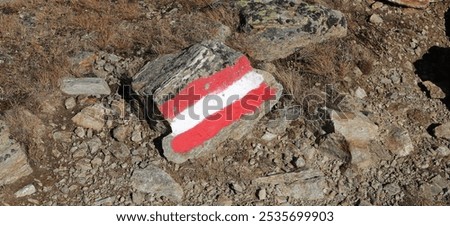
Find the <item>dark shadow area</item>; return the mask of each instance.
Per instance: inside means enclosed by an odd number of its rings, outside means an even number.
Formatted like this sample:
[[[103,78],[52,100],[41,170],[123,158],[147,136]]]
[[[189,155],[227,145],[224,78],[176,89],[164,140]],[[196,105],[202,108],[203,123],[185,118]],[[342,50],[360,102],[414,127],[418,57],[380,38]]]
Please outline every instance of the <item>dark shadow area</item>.
[[[434,136],[434,129],[442,124],[437,123],[434,123],[432,124],[427,128],[427,132],[432,135]]]
[[[449,39],[450,37],[450,9],[444,14],[445,22],[445,29],[446,35]]]
[[[445,48],[433,46],[428,51],[422,58],[414,63],[415,69],[416,67],[416,72],[423,81],[429,81],[433,83],[442,89],[442,91],[446,94],[446,98],[442,100],[449,110],[450,108],[450,48]]]
[[[153,101],[152,96],[141,96],[136,93],[132,88],[132,78],[125,78],[121,80],[121,84],[118,91],[119,94],[131,108],[132,113],[136,115],[139,120],[145,120],[150,127],[152,129],[162,134],[153,141],[157,149],[159,154],[163,157],[162,139],[171,133],[169,124],[163,117],[157,106]]]

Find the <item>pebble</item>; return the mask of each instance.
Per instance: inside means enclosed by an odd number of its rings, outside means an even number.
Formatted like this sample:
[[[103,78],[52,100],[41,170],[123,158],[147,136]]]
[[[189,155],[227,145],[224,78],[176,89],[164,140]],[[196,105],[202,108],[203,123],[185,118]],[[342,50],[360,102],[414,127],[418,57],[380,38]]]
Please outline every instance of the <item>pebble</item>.
[[[30,185],[27,185],[19,190],[13,195],[18,198],[28,196],[34,194],[36,191],[36,189],[34,185],[32,184],[28,184]]]
[[[355,92],[355,96],[360,99],[365,99],[363,98],[367,97],[367,92],[366,94],[365,90],[360,87],[358,87]]]
[[[304,167],[306,164],[305,159],[302,157],[298,157],[296,161],[295,162],[295,166],[298,168]]]
[[[438,147],[435,151],[441,156],[449,156],[450,154],[450,150],[449,148],[445,146],[440,146],[442,147]]]
[[[133,142],[141,142],[143,140],[142,135],[143,134],[139,131],[133,131],[131,139]]]
[[[76,101],[74,97],[71,97],[65,100],[65,105],[66,109],[71,110],[69,109],[73,109],[76,105]]]
[[[266,189],[263,188],[259,190],[257,195],[260,201],[261,200],[265,200],[267,195],[267,193]]]
[[[376,2],[372,4],[371,7],[373,10],[376,10],[381,8],[385,5],[381,2]]]
[[[84,138],[86,134],[85,129],[81,127],[77,127],[74,132],[75,132],[76,135],[80,138]]]
[[[383,23],[383,19],[379,16],[381,15],[375,14],[374,14],[370,16],[369,21],[374,24],[379,24]]]
[[[269,132],[266,132],[262,137],[261,139],[267,142],[269,142],[275,139],[276,137],[277,139],[277,135]]]

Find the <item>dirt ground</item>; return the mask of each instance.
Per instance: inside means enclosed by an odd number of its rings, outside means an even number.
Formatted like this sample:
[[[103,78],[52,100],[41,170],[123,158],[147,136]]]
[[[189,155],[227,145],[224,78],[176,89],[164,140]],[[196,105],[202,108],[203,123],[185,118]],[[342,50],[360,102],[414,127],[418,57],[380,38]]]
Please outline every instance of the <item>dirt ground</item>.
[[[229,139],[213,154],[181,164],[174,164],[161,157],[158,141],[163,132],[138,116],[139,109],[127,93],[131,77],[147,62],[163,54],[172,53],[212,37],[218,32],[209,22],[217,21],[231,28],[232,34],[226,41],[227,45],[245,52],[245,46],[240,46],[239,11],[227,1],[199,0],[126,1],[60,0],[45,2],[30,0],[11,0],[0,4],[0,117],[9,124],[13,138],[23,144],[34,172],[14,183],[0,187],[0,205],[307,205],[450,205],[450,156],[438,152],[450,147],[450,141],[433,136],[433,128],[450,120],[450,1],[439,1],[432,3],[425,9],[406,8],[384,2],[379,9],[375,0],[345,1],[322,0],[306,2],[323,5],[344,12],[348,22],[348,35],[344,38],[331,40],[300,49],[290,57],[269,63],[253,61],[254,66],[265,70],[272,69],[275,76],[285,87],[285,95],[270,114],[261,121],[251,134],[239,141]],[[325,108],[353,111],[357,109],[377,125],[380,132],[379,139],[372,145],[381,159],[373,166],[360,171],[348,158],[322,151],[327,144],[329,117],[320,112]],[[148,194],[136,193],[130,186],[130,176],[134,169],[143,168],[150,164],[155,165],[168,173],[184,189],[184,199],[180,202]],[[311,168],[322,173],[326,185],[321,198],[294,198],[280,186],[255,183],[256,178],[299,171]],[[113,93],[102,98],[77,96],[74,109],[66,109],[65,104],[69,96],[62,94],[58,86],[60,78],[68,76],[83,77],[87,75],[105,77]],[[71,120],[77,112],[95,103],[102,103],[114,110],[115,103],[124,103],[125,118],[116,117],[100,132],[89,130],[81,132]],[[415,151],[404,157],[395,156],[387,149],[389,133],[392,126],[402,127],[409,135]],[[119,142],[112,137],[112,129],[124,124],[143,136]],[[432,99],[422,81],[432,81],[448,95],[445,99]],[[34,194],[20,198],[13,196],[16,191],[28,184],[33,184],[37,190]],[[333,99],[310,106],[303,103],[314,94]],[[81,53],[91,54],[93,64],[84,65],[77,60]],[[285,120],[282,115],[285,109],[297,109],[291,120]],[[374,13],[382,18],[382,23],[374,23],[369,20]],[[267,133],[276,134],[276,139],[265,139]],[[360,98],[357,90],[363,90],[368,96]],[[110,65],[115,69],[108,70],[106,65]]]

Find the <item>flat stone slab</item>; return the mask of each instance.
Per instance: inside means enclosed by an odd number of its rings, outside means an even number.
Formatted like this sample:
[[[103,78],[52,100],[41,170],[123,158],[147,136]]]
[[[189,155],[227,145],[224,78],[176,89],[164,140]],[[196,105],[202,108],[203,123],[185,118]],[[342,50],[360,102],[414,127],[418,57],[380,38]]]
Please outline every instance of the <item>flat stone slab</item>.
[[[255,184],[265,184],[278,185],[280,190],[285,196],[289,196],[295,199],[306,200],[317,200],[325,198],[325,191],[328,187],[324,174],[320,171],[312,169],[302,171],[298,172],[294,172],[282,174],[278,174],[265,177],[261,177],[254,180]]]
[[[133,172],[131,179],[131,186],[138,191],[149,194],[153,194],[156,196],[163,196],[178,202],[181,202],[184,194],[183,190],[181,187],[169,174],[155,166],[150,165],[143,169],[138,169]]]
[[[243,33],[239,39],[246,52],[254,59],[264,61],[272,61],[278,59],[285,58],[293,53],[299,48],[315,43],[319,43],[332,38],[344,37],[347,33],[347,22],[344,16],[341,12],[318,5],[311,5],[299,0],[287,0],[283,1],[271,0],[241,0],[236,2],[237,7],[241,9],[241,29]]]
[[[0,186],[13,183],[23,177],[30,175],[33,171],[28,162],[27,156],[21,145],[13,140],[9,138],[10,134],[8,128],[4,122],[0,120]]]
[[[109,95],[111,92],[110,88],[104,79],[100,78],[62,78],[60,87],[62,92],[69,95]]]
[[[371,152],[370,145],[371,147],[371,141],[379,140],[379,135],[378,126],[372,122],[364,115],[360,113],[356,112],[340,112],[332,111],[331,115],[331,119],[333,123],[335,131],[340,134],[344,137],[348,145],[349,150],[351,154],[351,163],[361,168],[368,168],[375,165],[379,160],[376,154]]]
[[[208,41],[195,45],[177,54],[163,56],[148,64],[134,77],[133,88],[138,94],[151,96],[158,109],[170,125],[172,133],[163,139],[164,156],[169,160],[178,163],[218,150],[222,142],[229,138],[239,139],[251,131],[253,127],[277,102],[281,95],[283,89],[281,85],[275,81],[272,75],[264,71],[253,69],[247,57],[217,41]]]
[[[34,185],[32,184],[30,184],[22,188],[13,194],[18,198],[28,196],[34,194],[36,191],[36,189]]]
[[[72,118],[72,120],[75,124],[84,128],[91,129],[98,131],[100,131],[103,129],[105,122],[104,115],[105,117],[105,109],[101,104],[97,104],[92,106],[87,107],[82,110]]]
[[[434,129],[434,133],[436,137],[445,139],[450,140],[450,121],[439,126]]]
[[[429,0],[386,0],[389,2],[404,6],[409,7],[423,9],[427,7],[431,1]]]

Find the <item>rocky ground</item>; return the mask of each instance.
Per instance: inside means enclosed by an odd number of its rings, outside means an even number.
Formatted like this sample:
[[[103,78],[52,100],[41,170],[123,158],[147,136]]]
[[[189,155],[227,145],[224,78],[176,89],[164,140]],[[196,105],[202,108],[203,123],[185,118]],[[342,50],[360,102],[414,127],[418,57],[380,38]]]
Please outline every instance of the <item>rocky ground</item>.
[[[316,24],[301,27],[308,33],[281,33],[300,25],[287,19],[297,18],[287,11],[277,11],[279,17],[257,14],[273,3],[263,0],[263,8],[245,8],[248,1],[146,1],[107,1],[101,5],[91,1],[55,1],[54,5],[32,1],[0,1],[0,129],[0,205],[328,205],[450,205],[450,1],[436,1],[414,8],[385,1],[366,0],[350,1],[308,0],[308,4],[322,7]],[[241,139],[235,140],[232,135],[211,153],[177,164],[167,160],[161,148],[161,138],[167,134],[166,123],[147,119],[138,96],[131,87],[134,77],[146,63],[166,54],[176,53],[189,46],[210,39],[221,41],[250,57],[253,66],[271,73],[284,87],[284,95],[270,113],[261,119],[252,131]],[[100,82],[85,84],[75,90],[86,95],[70,94],[59,82],[68,77],[96,77]],[[308,8],[303,13],[314,16],[317,9]],[[267,42],[258,42],[263,35],[273,37]]]

